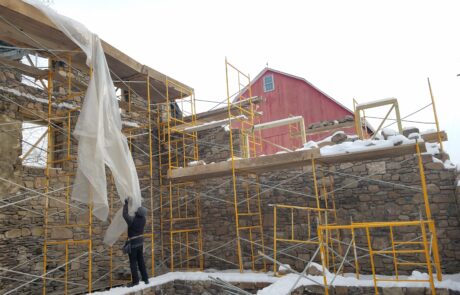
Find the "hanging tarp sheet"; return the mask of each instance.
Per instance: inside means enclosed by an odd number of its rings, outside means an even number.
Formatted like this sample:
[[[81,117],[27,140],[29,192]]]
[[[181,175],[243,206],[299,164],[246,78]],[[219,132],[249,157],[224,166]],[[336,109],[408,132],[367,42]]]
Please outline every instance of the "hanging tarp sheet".
[[[78,140],[78,167],[72,193],[72,199],[88,204],[92,201],[93,205],[93,215],[103,221],[107,220],[109,209],[107,197],[107,187],[105,165],[109,167],[114,178],[119,197],[122,203],[129,195],[133,200],[129,213],[133,214],[141,204],[141,195],[137,172],[125,137],[121,131],[122,126],[120,112],[113,83],[99,37],[91,32],[81,23],[59,14],[52,9],[34,0],[24,0],[40,10],[67,36],[87,55],[87,65],[92,69],[92,73],[78,120],[73,134]],[[126,229],[126,224],[122,217],[121,208],[114,216],[110,225],[105,234],[104,242],[111,246]]]

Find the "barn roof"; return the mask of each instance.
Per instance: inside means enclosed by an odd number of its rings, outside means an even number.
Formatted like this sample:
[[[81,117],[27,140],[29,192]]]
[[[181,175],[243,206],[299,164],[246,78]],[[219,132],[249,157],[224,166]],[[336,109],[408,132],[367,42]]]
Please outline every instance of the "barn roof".
[[[266,67],[252,80],[251,85],[255,83],[258,80],[266,73],[269,71],[272,72],[292,78],[299,80],[307,84],[314,89],[319,92],[332,101],[353,115],[355,113],[354,112],[344,105],[327,94],[314,85],[310,82],[304,78],[284,72],[267,67]],[[247,91],[244,88],[242,92]]]

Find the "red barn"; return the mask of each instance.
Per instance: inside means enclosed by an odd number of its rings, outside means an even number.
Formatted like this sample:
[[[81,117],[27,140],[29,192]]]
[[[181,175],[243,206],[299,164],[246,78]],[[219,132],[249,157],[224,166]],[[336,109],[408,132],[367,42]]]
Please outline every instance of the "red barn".
[[[306,129],[310,124],[328,120],[329,121],[338,120],[348,116],[353,116],[353,112],[349,109],[323,92],[303,78],[269,68],[266,68],[253,79],[251,86],[252,96],[258,96],[264,99],[259,105],[257,110],[263,113],[260,119],[261,123],[287,118],[291,116],[303,116]],[[261,130],[263,139],[262,150],[257,154],[272,154],[281,150],[276,144],[290,149],[295,149],[301,147],[301,141],[299,137],[292,137],[293,131],[287,126]],[[324,133],[307,136],[307,140],[318,140],[331,135],[331,132]],[[355,128],[349,127],[343,130],[348,134],[355,134]],[[248,93],[245,92],[241,97],[248,97]]]

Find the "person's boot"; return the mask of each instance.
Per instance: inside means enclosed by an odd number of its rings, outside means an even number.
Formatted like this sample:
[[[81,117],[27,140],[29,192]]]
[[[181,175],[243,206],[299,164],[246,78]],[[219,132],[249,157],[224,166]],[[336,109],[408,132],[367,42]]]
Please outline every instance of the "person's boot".
[[[137,285],[140,283],[138,282],[132,282],[127,285],[128,287],[132,287]]]
[[[144,282],[147,286],[149,284],[149,280],[147,279],[148,280],[144,280]]]

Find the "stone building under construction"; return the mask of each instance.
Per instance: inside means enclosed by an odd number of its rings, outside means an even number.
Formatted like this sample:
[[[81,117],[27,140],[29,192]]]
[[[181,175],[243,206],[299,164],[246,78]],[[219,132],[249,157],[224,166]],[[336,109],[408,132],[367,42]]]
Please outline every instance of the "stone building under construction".
[[[317,273],[307,272],[318,278],[314,293],[310,287],[299,287],[298,292],[327,294],[337,292],[345,286],[332,284],[337,276],[350,272],[357,278],[370,274],[372,283],[362,294],[378,294],[389,280],[396,285],[416,280],[429,293],[442,292],[442,275],[460,272],[460,229],[458,175],[442,145],[448,135],[440,129],[432,99],[436,130],[425,132],[405,127],[395,98],[354,105],[353,115],[306,126],[302,115],[261,123],[258,105],[264,104],[264,97],[251,94],[251,78],[226,60],[228,102],[205,113],[197,113],[193,88],[136,61],[102,40],[102,45],[118,100],[122,126],[137,172],[144,205],[149,209],[145,238],[145,256],[150,276],[154,277],[174,272],[213,273],[233,269],[242,275],[263,274],[265,279],[227,282],[199,277],[194,283],[179,277],[150,288],[145,286],[144,294],[220,294],[226,290],[238,294],[262,290],[283,274],[305,272],[315,264]],[[121,205],[111,171],[107,168],[107,199],[110,210],[107,222],[93,218],[93,202],[77,202],[71,198],[78,164],[78,140],[72,135],[85,98],[85,93],[93,73],[82,50],[38,9],[22,1],[0,0],[0,272],[1,294],[83,294],[123,285],[130,281],[128,259],[122,252],[123,236],[112,246],[104,245],[103,238],[110,222]],[[281,127],[299,146],[287,148],[261,139],[261,131]],[[391,107],[376,130],[368,127],[362,111],[383,106]],[[382,127],[393,110],[396,116],[396,130]],[[270,145],[280,151],[269,155],[263,155],[263,145]],[[356,294],[356,290],[349,288],[339,294]],[[414,270],[427,275],[414,279]],[[350,127],[357,132],[350,136]]]

